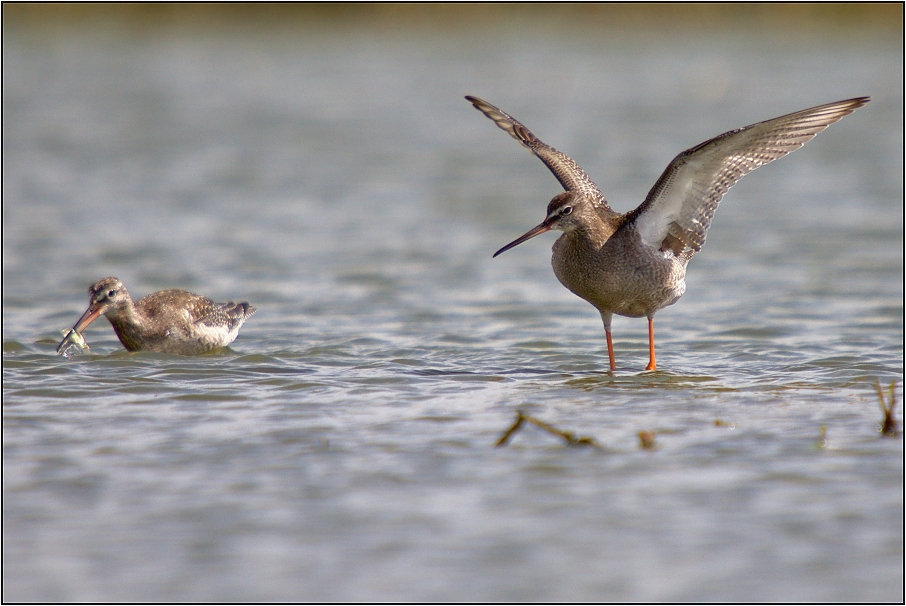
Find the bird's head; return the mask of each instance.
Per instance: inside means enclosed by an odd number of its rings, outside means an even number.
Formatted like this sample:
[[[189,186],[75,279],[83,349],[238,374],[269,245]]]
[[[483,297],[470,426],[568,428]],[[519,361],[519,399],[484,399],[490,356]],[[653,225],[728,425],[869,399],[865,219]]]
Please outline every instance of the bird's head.
[[[594,208],[590,201],[576,191],[566,191],[555,196],[549,203],[545,220],[512,242],[503,247],[495,253],[494,257],[542,233],[553,230],[559,230],[565,232],[569,232],[596,218],[592,216],[595,212]]]

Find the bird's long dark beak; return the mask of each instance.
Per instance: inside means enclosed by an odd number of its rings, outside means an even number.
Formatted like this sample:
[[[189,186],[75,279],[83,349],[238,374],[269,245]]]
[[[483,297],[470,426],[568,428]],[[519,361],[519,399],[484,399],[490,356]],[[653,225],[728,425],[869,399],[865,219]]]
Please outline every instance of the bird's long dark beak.
[[[493,254],[492,258],[493,258],[510,249],[540,234],[552,230],[552,226],[546,221],[527,232],[512,242],[506,245]]]
[[[105,306],[100,303],[91,303],[88,308],[74,325],[71,330],[67,332],[63,339],[59,344],[56,350],[58,354],[64,355],[69,346],[71,341],[77,343],[84,349],[88,349],[88,346],[81,337],[81,331],[90,324],[105,311]],[[76,341],[72,336],[74,332],[80,338]]]
[[[92,303],[84,313],[74,325],[73,330],[79,333],[101,315],[105,310],[105,305],[97,303]]]

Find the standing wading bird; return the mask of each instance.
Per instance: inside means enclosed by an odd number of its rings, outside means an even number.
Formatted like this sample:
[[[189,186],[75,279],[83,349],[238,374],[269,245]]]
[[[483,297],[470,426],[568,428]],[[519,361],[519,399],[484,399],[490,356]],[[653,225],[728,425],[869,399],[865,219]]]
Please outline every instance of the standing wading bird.
[[[648,318],[649,340],[649,370],[656,370],[653,318],[657,311],[676,302],[684,294],[686,266],[693,255],[701,249],[715,209],[728,189],[749,172],[798,149],[818,133],[871,100],[867,96],[821,105],[725,133],[678,154],[670,163],[640,206],[624,215],[613,211],[597,186],[570,157],[537,139],[525,126],[496,107],[476,97],[466,96],[467,100],[539,158],[550,169],[566,191],[550,200],[545,221],[494,253],[494,257],[542,233],[555,229],[564,232],[553,245],[552,264],[555,275],[565,287],[597,308],[603,319],[611,371],[616,368],[611,333],[612,314]]]
[[[227,346],[237,337],[240,327],[257,309],[246,303],[217,303],[205,297],[181,290],[166,290],[147,295],[135,304],[121,281],[113,276],[98,281],[88,289],[89,306],[57,348],[58,353],[65,354],[71,340],[82,342],[79,333],[101,315],[105,315],[112,325],[118,338],[128,351],[152,351],[171,354],[192,355],[204,353]]]

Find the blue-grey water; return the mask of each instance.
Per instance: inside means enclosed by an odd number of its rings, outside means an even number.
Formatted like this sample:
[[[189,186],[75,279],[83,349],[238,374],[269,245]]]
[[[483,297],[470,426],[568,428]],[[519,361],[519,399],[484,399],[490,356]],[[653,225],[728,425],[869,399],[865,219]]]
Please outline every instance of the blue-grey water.
[[[4,601],[489,600],[520,601],[903,601],[903,439],[880,436],[881,412],[873,382],[903,381],[903,58],[901,41],[824,39],[789,45],[731,36],[617,44],[593,37],[519,35],[494,36],[187,36],[125,41],[61,36],[49,42],[7,35],[3,42],[3,592]],[[610,375],[599,313],[559,285],[548,264],[554,235],[541,236],[492,260],[491,253],[541,221],[558,184],[541,163],[462,99],[466,93],[490,100],[577,160],[621,212],[638,205],[673,155],[723,131],[822,103],[868,94],[874,100],[791,155],[746,177],[721,202],[703,251],[690,263],[685,297],[656,316],[659,371],[648,373],[645,319],[614,318],[617,371]],[[92,350],[68,359],[55,355],[55,345],[87,306],[86,287],[105,275],[118,276],[135,296],[181,287],[220,300],[247,300],[258,308],[228,351],[192,358],[124,351],[104,318],[84,332]],[[532,426],[518,432],[505,449],[492,447],[520,411],[603,445],[576,449]],[[654,431],[657,449],[640,449],[638,432]]]

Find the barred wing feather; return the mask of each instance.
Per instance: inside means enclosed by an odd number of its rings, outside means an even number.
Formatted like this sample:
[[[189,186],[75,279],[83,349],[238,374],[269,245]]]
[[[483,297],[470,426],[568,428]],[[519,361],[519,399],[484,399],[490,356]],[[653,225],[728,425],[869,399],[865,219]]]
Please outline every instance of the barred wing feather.
[[[704,243],[714,212],[725,193],[746,174],[799,148],[829,126],[868,102],[870,97],[859,97],[807,109],[725,133],[681,153],[673,160],[658,180],[643,203],[627,216],[627,224],[634,224],[645,244],[666,250],[669,245],[677,255],[681,250],[699,251]]]
[[[472,96],[464,97],[502,129],[507,132],[540,159],[551,171],[566,191],[577,191],[586,195],[595,201],[595,206],[610,209],[602,193],[596,185],[580,167],[567,155],[544,143],[522,124],[498,108],[483,100]]]

